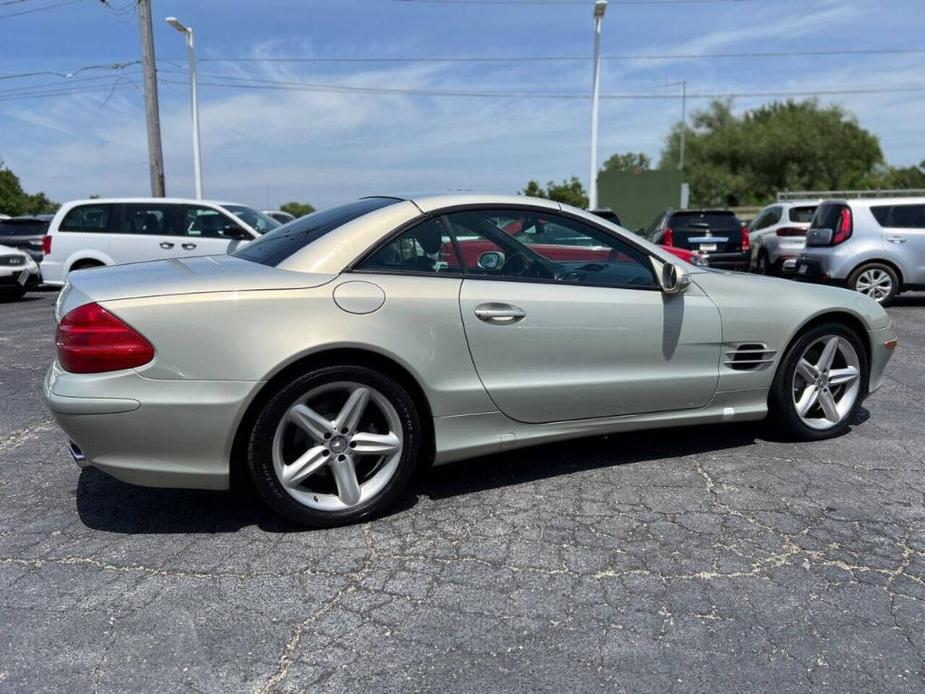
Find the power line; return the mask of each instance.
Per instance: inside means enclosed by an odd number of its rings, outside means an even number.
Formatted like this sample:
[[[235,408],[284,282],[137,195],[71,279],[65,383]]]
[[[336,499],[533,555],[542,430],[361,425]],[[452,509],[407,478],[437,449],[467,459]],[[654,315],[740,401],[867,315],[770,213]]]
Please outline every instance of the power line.
[[[85,71],[100,69],[120,69],[141,63],[138,60],[119,63],[90,65],[64,72],[54,71],[37,71],[33,72],[4,75],[0,75],[0,80],[6,80],[48,75],[57,76],[64,78],[70,78]]]
[[[44,82],[36,84],[25,85],[0,91],[0,95],[6,95],[24,93],[37,90],[60,88],[68,88],[78,84],[93,82],[98,82],[102,80],[113,80],[113,75],[100,75],[88,77],[71,79],[66,81],[52,82]],[[136,71],[132,73],[123,73],[137,76],[140,72]]]
[[[53,9],[67,5],[83,2],[83,0],[64,0],[64,1],[53,4],[21,11],[0,15],[0,19],[3,19],[15,17]]]
[[[345,63],[443,63],[566,62],[583,62],[592,60],[590,56],[428,56],[424,57],[221,57],[201,58],[196,62],[263,63]],[[615,61],[646,60],[660,61],[669,60],[806,57],[858,55],[888,55],[925,54],[925,48],[873,48],[869,49],[823,49],[817,50],[707,53],[625,54],[603,55],[600,60]]]
[[[405,3],[466,5],[502,5],[515,6],[520,5],[573,6],[591,7],[586,0],[388,0],[392,2]],[[636,5],[647,6],[681,4],[720,4],[754,2],[756,0],[610,0],[609,5]]]

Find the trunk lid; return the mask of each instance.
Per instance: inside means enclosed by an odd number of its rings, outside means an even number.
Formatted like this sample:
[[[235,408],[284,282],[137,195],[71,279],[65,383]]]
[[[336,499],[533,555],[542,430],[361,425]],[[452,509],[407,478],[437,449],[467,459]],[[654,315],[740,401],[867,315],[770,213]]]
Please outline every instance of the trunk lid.
[[[669,225],[672,229],[672,245],[685,249],[713,253],[734,252],[742,250],[742,238],[744,231],[740,222],[734,213],[721,211],[714,212],[688,211],[673,214]]]

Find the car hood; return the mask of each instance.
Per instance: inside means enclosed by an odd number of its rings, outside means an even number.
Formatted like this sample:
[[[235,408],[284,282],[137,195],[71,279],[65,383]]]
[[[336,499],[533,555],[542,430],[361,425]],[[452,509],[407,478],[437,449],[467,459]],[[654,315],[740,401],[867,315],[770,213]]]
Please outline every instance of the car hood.
[[[334,279],[335,275],[307,273],[283,270],[225,255],[170,259],[81,270],[69,274],[67,284],[59,297],[57,312],[59,316],[85,303],[143,297],[251,290],[274,290],[308,288],[322,285]]]
[[[711,297],[724,315],[732,314],[735,309],[751,314],[749,319],[770,321],[776,318],[804,321],[827,312],[842,311],[854,315],[866,324],[868,331],[890,326],[890,316],[877,302],[862,294],[848,289],[826,285],[805,283],[788,279],[751,274],[700,269],[690,275],[693,282]]]

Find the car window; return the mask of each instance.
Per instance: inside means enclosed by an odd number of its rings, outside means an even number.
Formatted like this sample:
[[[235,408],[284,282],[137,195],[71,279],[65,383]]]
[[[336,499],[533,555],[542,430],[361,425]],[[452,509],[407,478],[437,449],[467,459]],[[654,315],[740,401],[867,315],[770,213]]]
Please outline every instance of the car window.
[[[106,232],[109,228],[113,208],[113,204],[96,204],[92,205],[79,205],[68,211],[59,225],[59,231],[90,232]]]
[[[247,224],[261,235],[280,227],[281,223],[269,216],[251,208],[241,205],[226,204],[222,206]]]
[[[0,220],[0,236],[41,236],[46,232],[50,222],[37,219],[18,219],[14,218],[7,220]]]
[[[792,207],[789,211],[789,221],[796,223],[810,223],[816,210],[816,206],[804,206],[802,207]]]
[[[520,279],[559,282],[599,286],[640,288],[657,286],[647,254],[615,236],[579,221],[564,216],[530,210],[472,210],[450,213],[446,217],[461,253],[467,275],[489,279]]]
[[[462,268],[453,241],[442,217],[436,217],[418,224],[384,245],[362,263],[358,269],[368,271],[402,272],[412,274],[420,273],[437,274],[461,274]]]
[[[366,198],[338,207],[312,213],[267,233],[255,241],[245,245],[231,255],[242,259],[274,267],[322,236],[364,215],[400,201],[395,198],[383,198]]]
[[[229,227],[242,228],[239,223],[235,221],[228,216],[214,209],[198,206],[186,206],[183,227],[185,235],[193,237],[208,238],[226,238],[225,230]]]
[[[899,205],[877,206],[870,207],[873,215],[881,226],[892,228],[912,228],[925,229],[925,204],[914,204],[910,205]]]
[[[174,235],[180,233],[181,227],[178,218],[180,214],[179,206],[175,205],[149,203],[127,203],[122,205],[122,213],[117,232],[126,234],[161,235]]]
[[[842,215],[842,211],[849,206],[839,202],[828,202],[818,205],[811,222],[811,227],[825,229],[830,229],[834,231],[838,229]]]
[[[769,210],[765,210],[758,215],[753,221],[750,227],[752,231],[757,231],[767,227],[771,224]]]

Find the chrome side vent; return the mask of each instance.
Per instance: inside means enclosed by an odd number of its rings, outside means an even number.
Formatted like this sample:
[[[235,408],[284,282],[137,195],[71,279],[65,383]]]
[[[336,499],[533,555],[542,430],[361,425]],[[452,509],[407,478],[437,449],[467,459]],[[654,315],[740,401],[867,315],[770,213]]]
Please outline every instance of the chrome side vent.
[[[744,343],[733,348],[725,350],[724,365],[738,371],[755,371],[768,367],[773,361],[776,351],[769,349],[767,345],[762,343]]]

